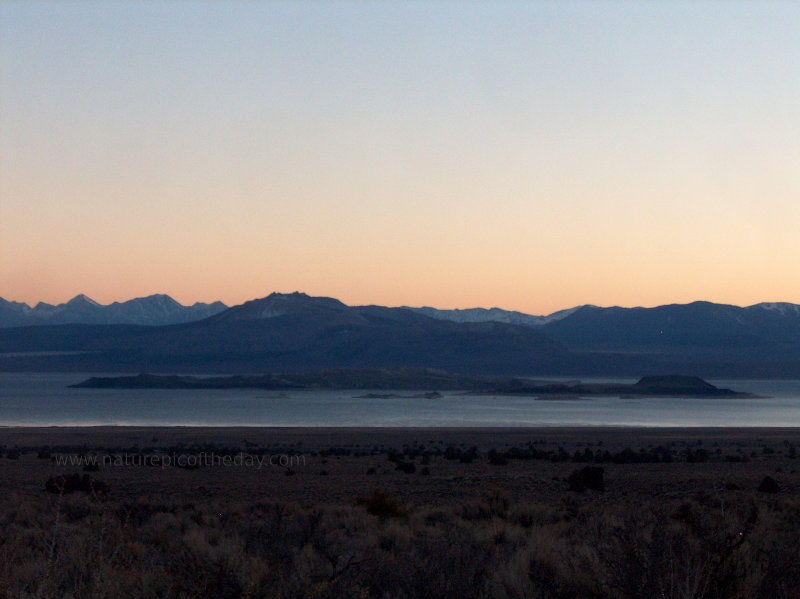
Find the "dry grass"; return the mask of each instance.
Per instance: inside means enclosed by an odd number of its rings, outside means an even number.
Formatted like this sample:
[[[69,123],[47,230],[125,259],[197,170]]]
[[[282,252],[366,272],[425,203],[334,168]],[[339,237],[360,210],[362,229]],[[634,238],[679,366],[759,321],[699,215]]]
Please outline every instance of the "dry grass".
[[[484,443],[470,462],[444,457],[447,442],[427,438],[424,444],[443,448],[441,454],[426,453],[412,443],[354,457],[336,447],[311,447],[317,456],[289,478],[280,470],[167,469],[143,467],[107,468],[91,475],[109,485],[109,492],[45,493],[45,480],[64,472],[32,450],[0,461],[0,598],[337,598],[626,598],[719,599],[796,597],[800,582],[800,506],[794,460],[781,439],[754,437],[746,443],[734,439],[717,454],[708,439],[709,462],[606,463],[606,492],[568,492],[567,477],[582,461],[508,459],[508,464],[492,464]],[[554,439],[536,446],[549,452],[564,443],[570,455],[588,445],[588,438]],[[431,475],[407,474],[394,468],[397,459],[421,464],[424,458]],[[758,482],[769,472],[783,487],[777,494],[757,493]],[[758,455],[745,462],[728,462],[723,456],[743,446],[749,456],[758,445]],[[697,444],[690,439],[675,447],[676,456]],[[496,452],[506,451],[509,442],[495,435]],[[648,437],[635,451],[655,445]],[[320,476],[321,460],[330,475]]]
[[[759,502],[758,497],[723,512],[698,503],[646,504],[635,514],[607,502],[570,508],[508,503],[494,496],[477,499],[473,507],[418,508],[392,518],[369,513],[372,504],[303,509],[280,503],[264,502],[225,507],[210,504],[186,505],[140,501],[131,503],[80,494],[69,496],[11,497],[2,510],[0,555],[0,596],[9,598],[240,597],[416,597],[582,597],[611,598],[662,597],[681,598],[794,597],[800,581],[797,540],[800,502],[793,498]],[[378,503],[400,510],[392,499],[378,493]]]

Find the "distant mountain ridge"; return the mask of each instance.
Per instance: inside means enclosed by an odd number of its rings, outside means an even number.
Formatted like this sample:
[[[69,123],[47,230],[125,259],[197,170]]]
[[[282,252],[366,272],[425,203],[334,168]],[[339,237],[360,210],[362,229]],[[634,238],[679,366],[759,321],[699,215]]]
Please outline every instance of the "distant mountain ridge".
[[[441,320],[448,320],[456,322],[500,322],[528,326],[541,326],[566,317],[583,306],[579,306],[556,312],[546,316],[537,316],[515,311],[509,311],[494,307],[489,309],[482,308],[460,309],[445,310],[428,307],[413,308],[409,307],[404,308]]]
[[[534,328],[497,322],[461,323],[434,319],[407,309],[372,306],[348,306],[332,298],[310,297],[304,293],[276,294],[227,309],[202,320],[169,326],[91,325],[30,326],[5,329],[0,337],[0,370],[13,371],[49,370],[142,372],[289,372],[307,369],[424,367],[457,372],[506,374],[529,371],[542,364],[552,368],[570,355],[560,344]]]
[[[33,309],[25,303],[8,301],[0,298],[0,328],[65,324],[127,324],[157,326],[183,323],[203,319],[227,309],[226,305],[219,301],[210,304],[198,302],[190,306],[184,306],[167,295],[157,294],[124,302],[115,302],[109,305],[101,305],[85,295],[81,294],[62,304],[53,305],[40,302]]]
[[[699,302],[644,308],[582,306],[542,318],[498,309],[452,310],[348,306],[336,299],[294,293],[276,293],[229,308],[212,303],[210,316],[199,310],[192,313],[164,295],[101,307],[82,295],[59,307],[40,305],[33,309],[42,315],[39,325],[3,328],[0,338],[0,371],[52,370],[138,372],[280,373],[309,369],[370,368],[434,368],[462,374],[601,376],[640,376],[644,374],[678,374],[723,378],[800,378],[800,306],[786,303],[766,303],[745,307]],[[67,318],[97,319],[90,324],[59,324]]]
[[[573,312],[567,318],[551,321],[540,328],[547,334],[572,347],[590,351],[606,351],[617,350],[634,351],[673,348],[677,349],[689,346],[721,350],[730,350],[743,347],[754,348],[765,346],[791,346],[800,343],[800,306],[791,304],[760,304],[744,307],[699,301],[688,304],[676,304],[647,308],[632,308],[584,306]]]
[[[335,298],[312,297],[300,292],[284,293],[275,292],[266,297],[252,300],[231,308],[220,301],[184,306],[165,294],[157,294],[102,306],[82,293],[63,304],[53,305],[41,302],[32,308],[28,304],[0,299],[0,328],[57,324],[128,324],[154,326],[191,322],[217,315],[222,320],[248,320],[278,316],[290,312],[314,311],[323,309],[332,312],[345,310],[349,307]],[[749,321],[754,313],[769,321],[762,311],[778,316],[777,320],[785,319],[800,322],[800,305],[784,302],[765,302],[746,307],[742,307],[704,302],[695,302],[690,304],[676,304],[647,308],[600,307],[588,304],[565,309],[546,315],[535,315],[497,308],[439,309],[431,307],[416,307],[402,306],[401,308],[439,320],[463,323],[496,322],[533,327],[544,327],[565,319],[580,311],[584,319],[589,312],[608,320],[609,315],[655,314],[660,311],[702,305],[715,306],[733,313],[747,314]],[[561,327],[548,327],[555,332]]]

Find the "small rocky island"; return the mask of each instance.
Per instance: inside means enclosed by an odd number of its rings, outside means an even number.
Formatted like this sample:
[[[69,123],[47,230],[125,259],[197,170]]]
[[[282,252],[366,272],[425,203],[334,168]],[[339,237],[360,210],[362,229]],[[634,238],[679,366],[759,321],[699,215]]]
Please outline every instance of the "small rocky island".
[[[758,397],[753,394],[717,387],[696,376],[676,375],[664,375],[662,376],[645,376],[634,384],[618,383],[550,383],[546,384],[530,383],[515,378],[508,384],[498,386],[493,392],[506,395],[534,395],[541,399],[558,399],[562,397],[586,398],[594,396],[645,397],[733,398]]]
[[[465,376],[432,369],[337,369],[331,370],[308,371],[286,374],[211,376],[207,377],[170,375],[142,374],[131,376],[93,377],[71,386],[77,388],[127,389],[215,389],[318,390],[412,390],[429,389],[436,390],[423,396],[433,399],[440,397],[438,391],[450,390],[484,394],[530,396],[539,399],[589,398],[598,396],[647,397],[735,398],[757,397],[751,394],[717,387],[696,376],[677,375],[645,376],[634,384],[620,383],[542,382],[516,377]],[[369,394],[363,397],[385,397],[380,394]]]

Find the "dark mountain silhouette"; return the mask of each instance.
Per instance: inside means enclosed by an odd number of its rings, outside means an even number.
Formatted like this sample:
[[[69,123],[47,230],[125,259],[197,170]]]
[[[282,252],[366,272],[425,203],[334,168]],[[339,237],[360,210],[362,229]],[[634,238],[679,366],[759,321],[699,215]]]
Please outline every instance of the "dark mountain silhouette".
[[[794,304],[760,304],[744,308],[703,302],[696,302],[685,305],[669,305],[652,308],[600,308],[587,305],[560,320],[550,322],[539,329],[575,352],[592,355],[599,364],[611,355],[613,364],[624,362],[625,358],[648,361],[667,366],[673,371],[697,373],[707,376],[743,377],[747,376],[786,377],[800,375],[800,312]]]
[[[290,294],[273,293],[265,298],[252,300],[231,308],[217,315],[214,320],[218,322],[247,321],[267,319],[280,316],[306,314],[304,315],[328,316],[333,318],[349,310],[348,306],[336,299],[325,297],[311,297],[303,293],[295,292]]]
[[[746,308],[702,302],[697,302],[685,305],[670,305],[653,308],[601,308],[586,305],[563,319],[548,323],[541,329],[555,338],[576,348],[607,351],[621,349],[626,351],[690,346],[720,348],[749,347],[759,344],[785,341],[794,343],[800,340],[800,318],[796,315],[788,316],[756,306]]]
[[[67,370],[182,372],[282,372],[313,368],[368,368],[431,367],[456,372],[510,374],[545,369],[557,369],[569,362],[569,352],[544,334],[532,328],[501,323],[458,323],[433,319],[405,309],[373,306],[349,307],[331,298],[312,298],[302,293],[274,294],[264,299],[251,301],[200,321],[161,327],[142,327],[118,325],[74,325],[7,328],[0,339],[0,352],[37,352],[33,355],[0,356],[0,369],[13,370],[42,368]],[[57,356],[40,352],[60,352]]]
[[[646,308],[600,308],[589,305],[567,311],[537,327],[482,319],[505,311],[455,311],[454,320],[443,318],[444,310],[434,318],[419,310],[373,306],[350,307],[335,299],[305,295],[275,293],[194,321],[162,326],[136,326],[120,324],[68,324],[5,328],[0,335],[0,370],[49,370],[146,372],[274,373],[326,368],[437,368],[464,374],[543,375],[593,376],[604,375],[639,377],[644,373],[677,373],[707,377],[800,377],[800,307],[792,304],[760,304],[746,308],[702,302]],[[163,295],[102,307],[107,309],[138,306],[152,319],[156,305],[167,315],[180,304]],[[76,312],[92,315],[98,306],[81,295],[66,305]],[[7,301],[0,309],[16,310],[20,306]]]

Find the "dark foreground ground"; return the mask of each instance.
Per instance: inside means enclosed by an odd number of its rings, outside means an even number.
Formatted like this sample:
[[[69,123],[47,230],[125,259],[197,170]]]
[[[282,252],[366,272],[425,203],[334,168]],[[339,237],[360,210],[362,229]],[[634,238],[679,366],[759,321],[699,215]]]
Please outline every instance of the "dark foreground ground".
[[[573,597],[775,598],[800,596],[800,431],[796,429],[626,429],[600,428],[467,429],[101,428],[0,428],[0,598],[11,597]],[[585,467],[602,468],[602,490],[597,490],[598,470],[571,477]]]

